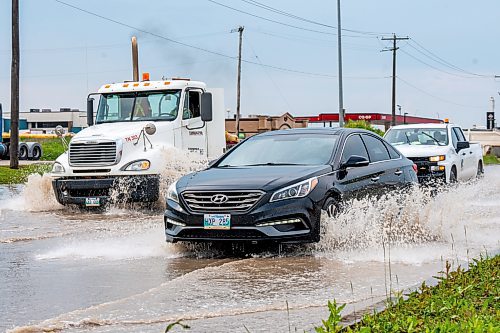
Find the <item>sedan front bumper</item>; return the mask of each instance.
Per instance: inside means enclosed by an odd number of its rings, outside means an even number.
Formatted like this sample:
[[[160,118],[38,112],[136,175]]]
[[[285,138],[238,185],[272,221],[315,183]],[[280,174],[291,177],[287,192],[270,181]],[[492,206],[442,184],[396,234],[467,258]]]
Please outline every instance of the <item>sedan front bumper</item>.
[[[249,211],[244,213],[218,212],[206,212],[207,214],[212,213],[231,214],[231,225],[229,230],[204,229],[204,214],[189,212],[187,208],[171,200],[167,200],[167,207],[164,217],[166,240],[170,242],[185,241],[207,242],[212,241],[229,241],[248,242],[267,241],[283,243],[303,243],[319,241],[319,230],[321,210],[321,203],[314,203],[309,197],[278,201],[270,203],[266,195],[261,202]]]

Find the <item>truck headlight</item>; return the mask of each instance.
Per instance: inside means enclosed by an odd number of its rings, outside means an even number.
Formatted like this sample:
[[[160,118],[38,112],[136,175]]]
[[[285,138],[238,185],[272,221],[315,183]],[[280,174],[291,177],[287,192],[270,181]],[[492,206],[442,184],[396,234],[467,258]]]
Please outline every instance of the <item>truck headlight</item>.
[[[53,165],[51,172],[54,173],[64,173],[65,171],[65,169],[62,164],[61,164],[57,162],[56,161]]]
[[[309,179],[295,184],[284,188],[277,191],[271,196],[270,202],[274,202],[276,201],[288,199],[305,197],[315,188],[318,183],[318,179],[315,177]]]
[[[179,203],[179,199],[176,186],[177,185],[177,181],[176,181],[170,185],[167,191],[167,198],[176,202]]]
[[[432,162],[437,162],[442,161],[446,159],[446,156],[444,155],[440,155],[436,156],[433,156],[429,157],[429,161]]]
[[[139,161],[135,161],[127,165],[123,170],[126,171],[141,171],[148,170],[150,167],[150,161],[146,160],[137,160]]]

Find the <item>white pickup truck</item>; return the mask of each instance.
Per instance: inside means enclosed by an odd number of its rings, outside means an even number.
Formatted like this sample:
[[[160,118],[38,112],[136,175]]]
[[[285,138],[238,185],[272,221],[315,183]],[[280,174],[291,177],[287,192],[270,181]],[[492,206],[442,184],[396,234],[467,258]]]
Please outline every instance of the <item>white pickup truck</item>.
[[[85,206],[101,206],[114,199],[138,202],[156,202],[160,197],[160,177],[169,167],[168,161],[173,152],[168,149],[175,148],[189,152],[204,159],[213,159],[221,155],[225,149],[223,93],[221,89],[213,89],[209,93],[205,83],[186,79],[168,79],[170,80],[114,83],[102,86],[96,94],[90,94],[87,102],[89,127],[76,134],[70,142],[68,151],[58,157],[52,169],[53,187],[58,202],[64,205],[71,204]],[[90,95],[98,95],[99,103],[95,117],[93,110],[93,99]],[[117,199],[110,191],[119,188]]]
[[[392,127],[385,133],[384,138],[394,146],[405,156],[414,162],[417,166],[417,175],[420,182],[431,180],[443,180],[447,183],[467,180],[479,176],[484,172],[483,165],[482,149],[479,143],[470,143],[466,138],[462,130],[459,126],[448,123],[440,124],[422,124],[400,125]]]

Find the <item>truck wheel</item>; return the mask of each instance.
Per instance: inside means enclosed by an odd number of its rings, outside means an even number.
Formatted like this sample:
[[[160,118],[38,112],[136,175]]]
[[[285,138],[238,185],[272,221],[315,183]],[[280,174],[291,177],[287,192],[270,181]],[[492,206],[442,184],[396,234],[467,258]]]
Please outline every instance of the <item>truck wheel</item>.
[[[454,165],[451,170],[450,175],[449,182],[450,184],[458,182],[457,181],[457,173],[456,168]]]
[[[28,157],[28,150],[27,146],[21,146],[19,149],[19,159],[22,160],[26,160]]]
[[[36,146],[33,148],[32,155],[32,160],[39,160],[41,157],[42,153],[40,147]]]

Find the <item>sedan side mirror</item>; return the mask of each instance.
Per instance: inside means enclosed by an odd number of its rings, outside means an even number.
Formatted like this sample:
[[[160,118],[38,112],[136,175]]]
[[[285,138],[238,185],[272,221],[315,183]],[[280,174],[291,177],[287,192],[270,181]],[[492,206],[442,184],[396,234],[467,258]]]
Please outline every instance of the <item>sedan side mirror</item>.
[[[459,152],[460,150],[470,148],[470,145],[468,141],[460,141],[458,142],[457,143],[457,147],[456,151]]]
[[[351,155],[347,161],[340,166],[342,167],[340,168],[345,169],[349,167],[361,167],[368,166],[369,164],[369,160],[364,157],[356,155]]]

